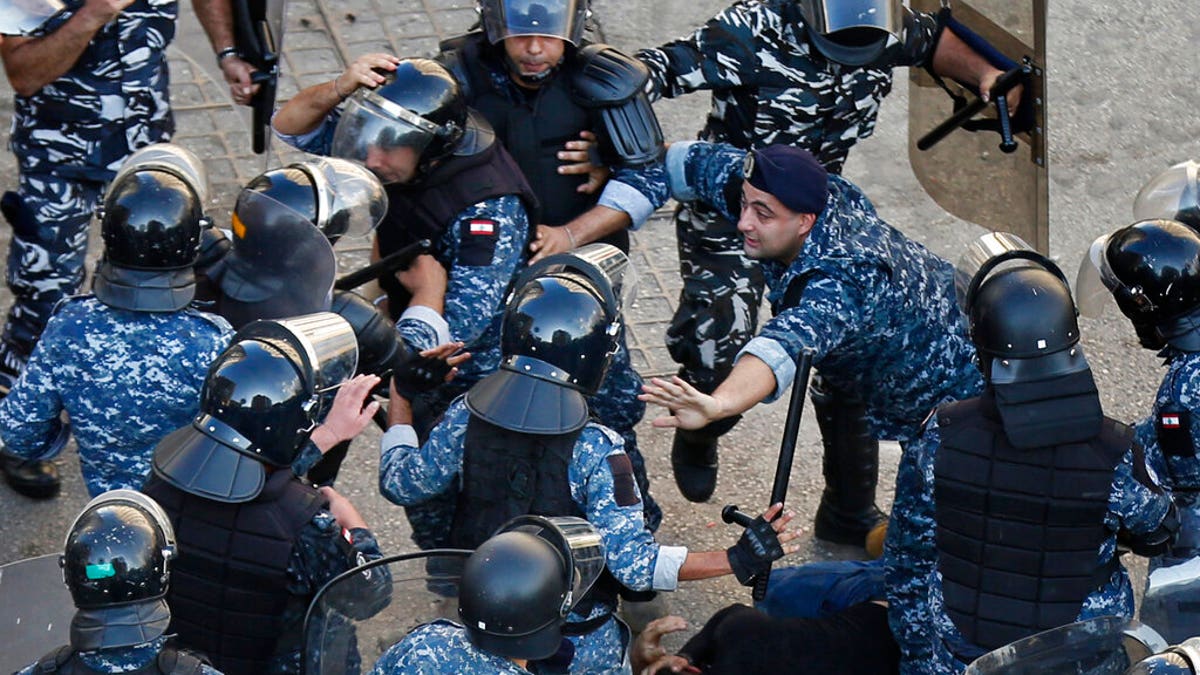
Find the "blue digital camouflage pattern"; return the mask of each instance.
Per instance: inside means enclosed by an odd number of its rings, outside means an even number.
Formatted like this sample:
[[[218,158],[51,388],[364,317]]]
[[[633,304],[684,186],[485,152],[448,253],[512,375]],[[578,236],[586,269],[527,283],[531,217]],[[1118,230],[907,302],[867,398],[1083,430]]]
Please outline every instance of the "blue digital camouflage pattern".
[[[386,651],[376,663],[371,675],[441,675],[445,673],[455,673],[459,675],[530,675],[530,671],[505,658],[477,649],[471,644],[464,628],[448,620],[439,620],[418,627]]]
[[[16,297],[2,336],[12,369],[18,369],[19,361],[29,355],[57,300],[79,290],[87,244],[87,226],[107,180],[132,151],[149,144],[168,140],[174,129],[168,98],[167,47],[175,35],[176,0],[137,0],[95,34],[77,61],[65,74],[30,96],[15,96],[9,147],[19,162],[18,192],[9,194],[20,201],[8,257],[7,283]],[[66,9],[38,29],[34,38],[55,32],[84,4],[81,0],[68,0]]]
[[[945,612],[935,537],[934,465],[940,437],[936,418],[931,416],[920,436],[909,443],[901,458],[897,476],[895,496],[885,544],[885,579],[889,605],[889,623],[902,652],[901,673],[960,673],[966,666],[956,659],[947,645],[955,645],[959,651],[980,650],[966,642]],[[1135,478],[1134,454],[1131,448],[1115,469],[1105,522],[1108,534],[1098,549],[1097,566],[1105,564],[1116,555],[1117,529],[1124,529],[1134,535],[1150,533],[1158,527],[1168,511],[1170,497],[1155,486],[1147,486]],[[1133,590],[1124,567],[1120,565],[1105,585],[1086,598],[1078,616],[1079,620],[1106,615],[1132,617],[1134,610]],[[1151,481],[1156,480],[1152,469],[1148,469]]]
[[[924,64],[931,58],[938,26],[934,16],[914,13],[904,44],[888,49],[878,63],[860,69],[829,62],[811,46],[798,4],[790,0],[738,1],[687,36],[635,54],[651,71],[650,98],[673,97],[700,90],[712,91],[712,103],[705,126],[697,138],[747,148],[781,143],[807,149],[833,173],[840,173],[851,146],[873,133],[881,101],[892,89],[892,67]],[[736,217],[726,221],[711,210],[684,203],[675,215],[682,288],[677,311],[666,336],[672,358],[680,364],[682,377],[709,392],[727,375],[739,350],[755,333],[765,283],[757,262],[742,255],[741,238],[734,225]]]
[[[775,398],[790,385],[801,349],[814,350],[814,365],[835,389],[858,395],[867,407],[867,419],[877,437],[905,440],[915,435],[924,416],[938,403],[972,397],[982,389],[982,378],[973,363],[975,353],[956,302],[951,265],[882,221],[865,195],[847,179],[830,175],[828,203],[816,221],[800,253],[790,265],[766,260],[763,264],[775,316],[743,350],[764,360],[776,374]],[[685,185],[698,199],[732,217],[739,205],[726,203],[726,183],[740,179],[744,152],[728,145],[697,142],[674,147],[667,160],[673,186]],[[785,290],[797,279],[808,280],[797,305],[784,303]]]
[[[47,459],[61,427],[60,413],[67,412],[78,445],[81,469],[90,495],[95,496],[114,488],[140,489],[150,473],[153,449],[166,434],[189,424],[199,408],[200,393],[209,365],[228,344],[233,331],[224,319],[190,309],[168,313],[139,312],[110,308],[89,294],[68,299],[59,305],[17,384],[0,405],[0,434],[9,453],[30,459]]]
[[[167,640],[165,636],[152,641],[128,647],[91,651],[76,652],[76,657],[83,665],[99,673],[114,674],[132,672],[151,664],[158,656]],[[221,672],[208,665],[201,665],[200,675],[221,675]],[[38,672],[34,663],[17,672],[15,675],[34,675]]]
[[[632,590],[647,590],[652,587],[659,546],[645,525],[640,501],[623,507],[615,502],[613,477],[606,457],[623,453],[622,442],[617,434],[595,423],[588,423],[577,441],[568,473],[572,498],[587,520],[597,528],[605,543],[607,568],[623,584]],[[420,448],[405,444],[382,448],[380,464],[380,491],[390,501],[403,505],[415,503],[457,487],[462,466],[466,428],[470,413],[460,398],[449,407],[443,419]],[[624,662],[624,631],[616,621],[610,621],[589,635],[572,639],[577,649],[571,671],[580,673],[606,672]],[[598,602],[590,617],[571,616],[569,620],[577,621],[615,611],[615,607]]]

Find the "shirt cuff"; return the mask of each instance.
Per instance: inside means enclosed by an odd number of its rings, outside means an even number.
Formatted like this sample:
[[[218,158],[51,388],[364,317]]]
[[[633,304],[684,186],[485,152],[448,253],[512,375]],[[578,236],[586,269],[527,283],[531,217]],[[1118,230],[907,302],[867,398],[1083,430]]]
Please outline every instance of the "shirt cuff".
[[[397,424],[390,427],[383,435],[381,439],[381,448],[384,450],[401,446],[419,447],[419,440],[412,425],[405,424]]]
[[[411,305],[402,314],[399,321],[410,320],[421,322],[429,326],[435,333],[437,337],[437,345],[445,344],[451,341],[449,326],[444,317],[429,307],[421,305]]]
[[[294,135],[281,133],[274,127],[273,123],[274,113],[272,116],[272,132],[281,140],[288,145],[298,149],[306,148],[321,136],[324,130],[324,124],[318,124],[312,131],[302,134]]]
[[[735,359],[735,363],[745,354],[754,355],[768,365],[773,372],[775,379],[775,390],[762,401],[772,402],[780,398],[795,376],[796,366],[792,358],[776,340],[759,336],[754,338],[742,348]]]
[[[629,215],[631,222],[630,229],[636,230],[647,220],[654,210],[653,204],[640,191],[625,183],[613,180],[607,183],[598,202],[599,205],[623,212]]]
[[[687,183],[686,166],[689,149],[699,141],[678,141],[672,143],[667,152],[665,163],[667,168],[669,183],[672,195],[678,202],[691,202],[699,199],[699,195],[693,187]]]
[[[652,589],[659,591],[673,591],[678,588],[679,572],[687,557],[689,550],[685,547],[660,545],[653,572]]]

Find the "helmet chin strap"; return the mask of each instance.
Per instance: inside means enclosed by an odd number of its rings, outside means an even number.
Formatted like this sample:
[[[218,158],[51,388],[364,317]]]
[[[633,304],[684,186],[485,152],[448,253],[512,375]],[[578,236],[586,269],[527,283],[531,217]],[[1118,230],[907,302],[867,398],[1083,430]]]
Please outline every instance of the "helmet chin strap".
[[[521,73],[519,65],[506,52],[505,60],[511,74],[517,78],[520,82],[534,87],[538,87],[551,78],[559,69],[565,57],[565,54],[554,66],[534,75],[525,75]]]

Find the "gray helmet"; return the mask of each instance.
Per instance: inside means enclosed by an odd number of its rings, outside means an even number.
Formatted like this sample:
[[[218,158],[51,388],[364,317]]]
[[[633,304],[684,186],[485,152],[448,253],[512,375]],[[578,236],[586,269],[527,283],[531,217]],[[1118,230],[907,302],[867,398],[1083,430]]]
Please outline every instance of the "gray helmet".
[[[805,21],[810,42],[827,58],[834,62],[853,67],[864,66],[878,60],[891,41],[901,40],[904,34],[907,11],[900,0],[798,0],[800,11]]]

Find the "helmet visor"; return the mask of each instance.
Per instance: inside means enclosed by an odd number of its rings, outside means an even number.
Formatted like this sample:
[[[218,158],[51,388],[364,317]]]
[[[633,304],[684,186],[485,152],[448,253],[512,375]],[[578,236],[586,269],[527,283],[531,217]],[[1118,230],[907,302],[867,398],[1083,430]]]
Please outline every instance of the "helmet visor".
[[[1200,227],[1200,163],[1193,161],[1186,161],[1173,166],[1154,177],[1139,191],[1133,206],[1135,220],[1160,219],[1179,220],[1193,227]]]
[[[586,0],[498,0],[486,3],[483,14],[485,33],[493,44],[513,36],[534,35],[558,38],[578,46],[585,27],[587,9]]]
[[[403,182],[415,174],[421,155],[433,140],[440,127],[417,114],[374,93],[360,90],[346,105],[334,133],[331,149],[331,156],[363,163],[385,183]]]
[[[370,233],[385,216],[388,206],[388,197],[378,177],[360,164],[337,158],[317,158],[304,163],[317,187],[318,217],[322,231],[332,242],[344,235],[362,236]]]
[[[562,610],[563,617],[584,596],[599,577],[605,566],[605,550],[603,540],[594,525],[581,518],[561,516],[552,517],[536,516],[519,516],[500,528],[501,532],[518,531],[531,533],[552,543],[563,557],[571,574],[571,594]]]
[[[64,3],[60,0],[6,0],[0,3],[0,35],[21,35],[29,33],[43,25],[48,19],[64,9]]]
[[[626,254],[611,244],[592,243],[567,253],[550,256],[528,267],[521,280],[514,288],[521,289],[526,281],[539,277],[561,274],[565,272],[575,272],[586,278],[589,283],[585,284],[595,289],[614,317],[618,316],[636,295],[639,279],[637,271]]]
[[[1131,299],[1135,302],[1145,302],[1147,310],[1153,310],[1153,302],[1139,289],[1130,287],[1120,280],[1111,267],[1106,254],[1112,234],[1099,236],[1091,245],[1087,257],[1082,261],[1076,280],[1076,305],[1081,315],[1090,318],[1100,318],[1108,305],[1115,304],[1114,294],[1120,294]]]
[[[903,34],[904,10],[901,0],[800,0],[799,5],[810,30],[822,35],[832,35],[844,30],[857,29],[873,29],[882,31],[897,39]]]
[[[1016,251],[1034,251],[1032,247],[1018,236],[1004,232],[988,232],[970,243],[955,265],[954,277],[956,297],[960,310],[965,314],[969,313],[969,291],[977,274],[995,258]],[[1028,261],[1014,260],[1002,264],[988,271],[989,274],[1009,266],[1029,265]]]
[[[354,375],[358,356],[357,340],[350,324],[340,316],[331,312],[321,312],[287,319],[253,322],[238,332],[233,341],[262,338],[283,340],[297,350],[304,363],[296,365],[302,368],[318,390],[326,390],[340,385]]]
[[[110,186],[119,184],[122,177],[135,172],[150,169],[162,170],[174,174],[187,183],[196,193],[202,205],[207,203],[210,187],[207,172],[201,160],[189,150],[173,143],[156,143],[141,148],[131,154],[122,164]]]

